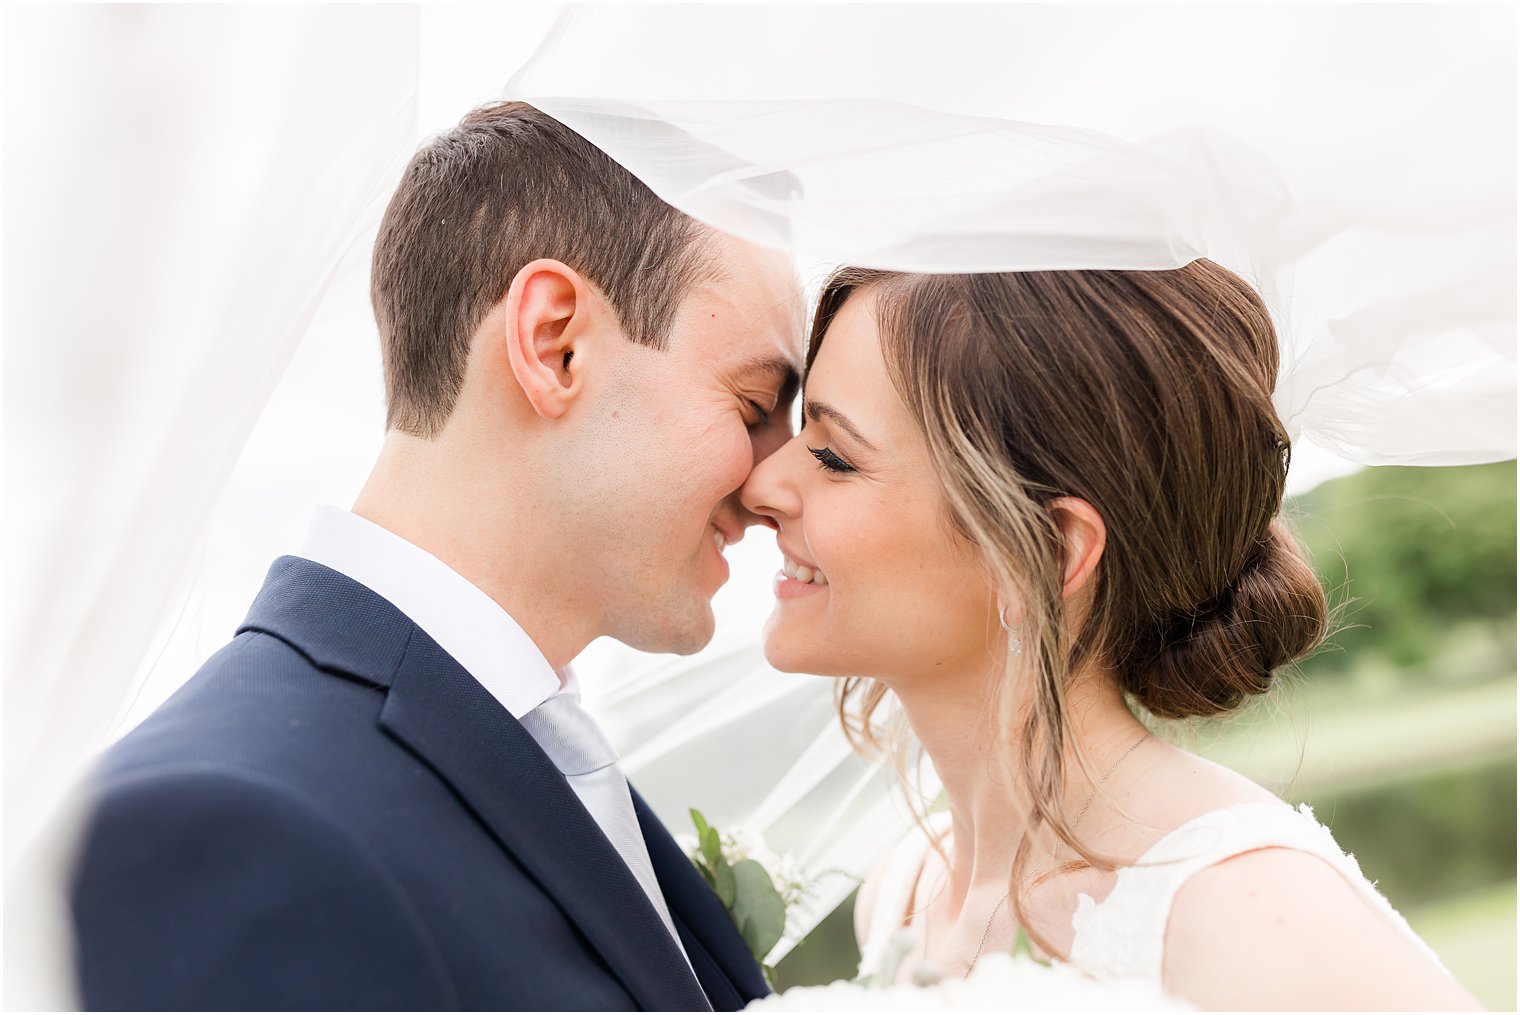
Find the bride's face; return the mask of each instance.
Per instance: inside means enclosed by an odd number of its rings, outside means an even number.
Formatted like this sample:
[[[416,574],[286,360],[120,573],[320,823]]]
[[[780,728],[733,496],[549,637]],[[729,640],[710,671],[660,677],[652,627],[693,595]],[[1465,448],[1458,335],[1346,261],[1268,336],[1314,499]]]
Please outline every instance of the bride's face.
[[[890,381],[880,345],[872,295],[868,291],[851,296],[832,321],[806,381],[802,432],[753,470],[740,494],[745,507],[773,522],[785,562],[775,584],[776,606],[766,628],[765,654],[777,669],[840,676],[872,676],[891,683],[985,668],[999,639],[994,589],[968,541],[956,536],[926,443]]]

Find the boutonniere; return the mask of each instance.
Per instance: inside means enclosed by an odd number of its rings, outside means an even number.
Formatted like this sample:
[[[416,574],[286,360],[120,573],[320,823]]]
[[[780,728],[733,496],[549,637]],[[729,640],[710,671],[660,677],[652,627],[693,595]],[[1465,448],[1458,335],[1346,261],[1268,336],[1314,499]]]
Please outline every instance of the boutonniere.
[[[691,808],[690,812],[697,834],[694,842],[685,837],[689,855],[703,877],[721,901],[752,954],[774,987],[773,969],[765,961],[785,933],[789,908],[808,894],[808,884],[790,856],[776,854],[767,849],[762,837],[748,829],[725,835],[711,825],[699,811]]]

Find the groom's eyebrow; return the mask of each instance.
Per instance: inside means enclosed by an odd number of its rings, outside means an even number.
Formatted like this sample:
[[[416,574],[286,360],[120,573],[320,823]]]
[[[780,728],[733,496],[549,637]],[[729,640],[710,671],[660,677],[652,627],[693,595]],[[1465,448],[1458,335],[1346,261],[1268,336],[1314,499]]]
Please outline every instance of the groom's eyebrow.
[[[826,419],[835,424],[854,440],[871,452],[879,453],[879,449],[863,436],[845,414],[828,404],[804,398],[803,411],[806,418],[815,422]]]
[[[795,395],[800,382],[800,376],[794,364],[783,357],[762,355],[746,361],[737,370],[738,376],[768,375],[776,381],[778,393],[778,405],[788,404]]]

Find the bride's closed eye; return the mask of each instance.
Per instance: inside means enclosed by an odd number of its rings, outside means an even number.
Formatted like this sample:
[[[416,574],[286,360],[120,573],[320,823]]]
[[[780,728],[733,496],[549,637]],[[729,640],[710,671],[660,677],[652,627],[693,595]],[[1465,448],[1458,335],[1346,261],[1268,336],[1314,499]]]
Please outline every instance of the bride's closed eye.
[[[826,446],[821,448],[815,448],[808,445],[808,450],[817,460],[822,468],[832,473],[851,473],[856,471],[853,467],[842,459],[831,449]]]

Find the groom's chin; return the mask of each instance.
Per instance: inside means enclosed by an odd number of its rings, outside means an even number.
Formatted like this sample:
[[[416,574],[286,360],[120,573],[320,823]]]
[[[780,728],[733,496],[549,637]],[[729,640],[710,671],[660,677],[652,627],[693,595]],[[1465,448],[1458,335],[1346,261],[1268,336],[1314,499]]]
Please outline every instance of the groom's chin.
[[[715,619],[710,604],[705,601],[699,606],[694,606],[675,614],[654,618],[637,629],[628,631],[617,639],[631,647],[645,652],[661,654],[690,655],[697,653],[711,643],[715,632]]]

